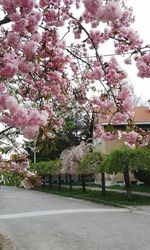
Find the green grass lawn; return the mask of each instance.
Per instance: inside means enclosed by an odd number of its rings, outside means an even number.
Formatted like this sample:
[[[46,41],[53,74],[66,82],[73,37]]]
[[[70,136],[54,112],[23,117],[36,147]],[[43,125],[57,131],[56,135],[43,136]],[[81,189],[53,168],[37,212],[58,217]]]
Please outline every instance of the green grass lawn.
[[[145,184],[139,185],[132,184],[131,187],[133,192],[134,191],[143,192],[150,193],[150,186],[144,185]],[[125,190],[125,186],[113,185],[114,186],[110,186],[107,188],[112,189]]]
[[[89,190],[84,193],[83,193],[81,189],[74,189],[70,192],[68,188],[64,188],[63,186],[62,190],[57,190],[59,189],[55,187],[53,188],[45,187],[43,188],[36,188],[37,191],[40,191],[58,195],[68,197],[77,198],[82,199],[89,200],[100,203],[106,203],[106,204],[119,206],[124,205],[150,205],[150,199],[149,197],[137,196],[134,195],[132,201],[127,200],[126,194],[122,194],[109,191],[106,192],[106,197],[102,196],[101,191],[95,191]]]
[[[142,184],[140,185],[133,184],[131,185],[132,191],[144,192],[149,193],[150,193],[150,186]],[[113,189],[121,190],[125,190],[125,186],[113,185],[111,186],[106,187],[106,188],[114,190]],[[100,188],[100,185],[98,185],[94,183],[86,183],[87,188],[90,187],[96,187]],[[83,185],[79,182],[77,183],[73,183],[73,186],[79,186]],[[61,184],[64,185],[66,184]]]
[[[4,249],[2,247],[2,242],[0,238],[0,250]]]

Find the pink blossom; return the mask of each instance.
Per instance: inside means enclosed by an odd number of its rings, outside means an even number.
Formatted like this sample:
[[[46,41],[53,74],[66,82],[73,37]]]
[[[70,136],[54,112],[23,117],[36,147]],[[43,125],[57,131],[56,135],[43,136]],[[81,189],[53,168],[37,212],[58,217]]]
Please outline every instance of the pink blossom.
[[[113,102],[108,100],[103,101],[99,98],[95,96],[93,98],[93,103],[97,105],[97,108],[102,109],[106,111],[107,111],[111,110],[113,106]]]
[[[22,0],[18,0],[18,2],[20,5],[21,8],[22,6],[24,13],[29,14],[31,11],[32,13],[32,10],[35,6],[36,1],[34,0],[25,0],[27,1]]]
[[[119,39],[118,41],[116,40],[114,44],[116,48],[116,52],[119,54],[121,54],[125,52],[127,52],[131,50],[136,50],[136,49],[141,47],[143,43],[143,40],[139,37],[138,33],[133,30],[133,29],[125,27],[123,29],[122,25],[119,30],[119,32],[116,38],[117,38]]]
[[[33,139],[36,138],[39,132],[39,126],[29,126],[25,128],[24,127],[23,131],[22,131],[24,136],[29,139]]]
[[[4,67],[4,68],[1,69],[0,72],[1,77],[3,77],[7,79],[8,78],[12,78],[16,73],[18,69],[18,66],[13,63],[8,62]]]
[[[131,57],[129,57],[124,60],[125,64],[126,64],[130,65],[131,63]]]
[[[85,77],[88,79],[95,80],[99,80],[103,77],[104,73],[101,67],[95,66],[97,67],[94,67],[93,71],[90,71],[85,73]]]
[[[98,14],[97,13],[99,9],[102,5],[102,0],[83,0],[84,5],[87,11],[94,16]]]
[[[39,12],[36,11],[32,12],[28,19],[28,25],[27,29],[31,32],[35,32],[37,29],[39,23],[42,17],[42,14]]]
[[[13,172],[20,173],[20,169],[18,164],[15,162],[11,162],[10,167],[10,168]]]
[[[18,104],[16,98],[12,96],[8,95],[7,95],[5,99],[5,107],[13,112],[17,110],[18,106]]]
[[[108,80],[110,83],[111,84],[116,84],[121,83],[119,82],[126,78],[126,75],[124,71],[118,71],[115,69],[109,69],[109,70],[106,76]]]
[[[4,83],[0,83],[0,94],[6,92],[7,90],[6,85]]]
[[[35,66],[31,63],[30,62],[28,63],[24,61],[20,61],[18,65],[19,71],[24,74],[26,74],[32,71],[34,67]]]
[[[129,98],[125,98],[127,99],[123,101],[121,105],[122,108],[124,112],[133,111],[134,105],[134,101],[133,97],[127,97]]]
[[[136,65],[139,71],[138,72],[138,76],[142,78],[149,78],[150,76],[150,53],[145,53],[145,54],[136,59]]]
[[[32,41],[30,41],[26,44],[22,46],[23,51],[26,57],[32,57],[35,52],[36,52],[37,48],[37,43],[36,42],[31,40]]]
[[[139,136],[139,134],[137,132],[133,131],[129,132],[127,135],[126,133],[125,140],[126,140],[125,144],[130,147],[135,147],[136,142]]]
[[[94,136],[96,138],[101,138],[103,132],[104,132],[102,127],[101,124],[97,124],[95,127]]]
[[[15,48],[20,48],[18,47],[19,45],[19,38],[17,33],[13,32],[8,32],[7,39],[8,44],[14,47]]]
[[[13,25],[13,29],[16,33],[17,32],[21,34],[24,34],[25,30],[26,26],[27,28],[28,23],[28,19],[26,18],[18,18],[20,19],[16,21]]]
[[[22,172],[26,172],[28,167],[29,167],[29,162],[27,160],[25,163],[24,161],[21,165],[21,170]]]
[[[118,112],[114,114],[111,120],[112,124],[116,125],[119,124],[126,123],[129,118],[128,114],[126,113],[122,113]]]
[[[107,2],[105,6],[102,7],[104,8],[99,8],[98,12],[95,14],[97,14],[97,18],[98,20],[102,20],[104,22],[113,21],[111,22],[115,21],[121,17],[121,10],[120,6],[119,1],[111,0]]]
[[[25,189],[29,190],[30,189],[34,186],[32,185],[31,181],[27,178],[25,178],[24,181],[23,185]]]
[[[103,132],[101,136],[101,139],[106,141],[109,140],[114,140],[118,138],[117,133],[105,132]]]
[[[125,98],[129,98],[127,97],[132,96],[132,94],[131,89],[129,85],[125,84],[126,85],[122,85],[121,89],[118,96],[120,98],[118,99],[125,100],[127,99]]]

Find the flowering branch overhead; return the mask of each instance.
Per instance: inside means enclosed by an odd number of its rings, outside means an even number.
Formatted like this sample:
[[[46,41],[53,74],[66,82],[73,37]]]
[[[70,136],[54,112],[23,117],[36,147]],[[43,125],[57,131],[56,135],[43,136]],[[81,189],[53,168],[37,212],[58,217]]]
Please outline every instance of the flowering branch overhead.
[[[134,20],[132,8],[126,7],[124,1],[107,0],[109,1],[99,0],[42,0],[38,1],[34,0],[0,0],[0,6],[3,12],[4,16],[0,23],[0,30],[1,34],[0,39],[1,44],[0,53],[0,105],[1,115],[0,119],[2,123],[9,127],[17,128],[23,136],[29,139],[35,139],[40,135],[42,136],[63,126],[64,113],[70,112],[74,112],[78,113],[85,109],[89,113],[94,114],[95,130],[96,135],[102,138],[111,139],[118,137],[118,132],[114,126],[118,124],[126,123],[128,128],[126,132],[127,141],[131,146],[136,145],[142,145],[147,143],[149,139],[149,135],[136,128],[133,122],[133,110],[134,106],[132,92],[128,83],[128,77],[126,72],[122,69],[117,61],[114,57],[106,58],[103,54],[102,45],[109,46],[113,46],[115,54],[124,55],[125,63],[135,63],[138,70],[138,76],[142,78],[150,78],[150,52],[147,50],[149,46],[145,45],[139,34],[132,29],[131,25]],[[110,118],[108,131],[104,131],[98,121],[105,117]]]

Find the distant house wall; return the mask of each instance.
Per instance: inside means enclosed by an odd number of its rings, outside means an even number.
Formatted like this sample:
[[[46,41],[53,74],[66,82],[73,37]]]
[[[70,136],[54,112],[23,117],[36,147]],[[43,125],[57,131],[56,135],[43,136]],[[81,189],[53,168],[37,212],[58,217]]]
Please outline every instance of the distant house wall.
[[[115,140],[105,141],[103,141],[95,146],[95,150],[98,151],[100,151],[105,154],[110,154],[112,150],[120,148],[124,145],[124,139],[122,138],[123,139],[118,140],[120,139]]]
[[[97,151],[101,151],[103,153],[107,155],[111,153],[112,151],[113,150],[121,148],[124,144],[124,138],[121,138],[121,139],[106,141],[102,141],[100,144],[100,142],[95,146],[95,150]],[[106,174],[105,178],[106,182],[106,186],[117,184],[124,184],[124,178],[122,173],[119,173],[115,175]],[[101,176],[99,173],[95,178],[95,183],[100,184],[101,184]],[[130,174],[130,178],[131,182],[136,182],[136,180],[133,174],[131,172]],[[96,145],[96,142],[95,143]]]

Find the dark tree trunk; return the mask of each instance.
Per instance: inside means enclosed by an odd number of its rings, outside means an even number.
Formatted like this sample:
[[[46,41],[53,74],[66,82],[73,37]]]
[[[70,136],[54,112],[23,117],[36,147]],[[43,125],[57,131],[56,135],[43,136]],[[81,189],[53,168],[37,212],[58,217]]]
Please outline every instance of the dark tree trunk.
[[[72,191],[72,176],[73,175],[69,174],[69,181],[70,191]]]
[[[65,183],[67,186],[69,182],[68,181],[68,174],[66,174],[65,177]]]
[[[92,116],[89,123],[89,127],[86,143],[88,144],[88,148],[89,152],[93,152],[93,146],[92,148],[93,139],[94,125],[94,119],[95,121],[94,117],[94,113],[93,111]]]
[[[102,192],[102,196],[105,196],[106,194],[105,181],[105,173],[101,173],[101,178]]]
[[[132,200],[133,196],[132,198],[132,193],[130,181],[129,171],[130,170],[126,169],[123,174],[124,174],[125,185],[127,193],[127,196],[128,200]]]
[[[52,175],[50,173],[48,177],[49,177],[49,186],[52,187]]]
[[[82,174],[82,191],[85,192],[86,192],[85,178],[85,174]]]
[[[93,134],[94,128],[94,113],[93,111],[90,125],[89,132],[89,138],[91,138],[91,141],[88,141],[92,143]]]
[[[59,189],[60,191],[61,189],[61,174],[59,174],[58,177]]]
[[[45,176],[42,176],[42,187],[45,188],[46,184],[45,180]]]

